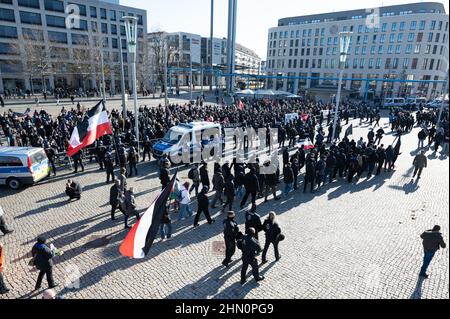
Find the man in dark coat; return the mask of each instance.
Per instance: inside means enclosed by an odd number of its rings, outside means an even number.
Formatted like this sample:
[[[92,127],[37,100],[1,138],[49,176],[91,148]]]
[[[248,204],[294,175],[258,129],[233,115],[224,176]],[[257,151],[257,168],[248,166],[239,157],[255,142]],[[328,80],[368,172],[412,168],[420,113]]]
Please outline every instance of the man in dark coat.
[[[72,158],[74,162],[74,173],[77,173],[78,171],[78,166],[80,166],[82,170],[83,173],[84,171],[84,166],[82,162],[83,151],[81,150],[80,150],[72,156]]]
[[[259,266],[256,258],[261,251],[261,247],[258,241],[254,236],[255,232],[255,229],[249,227],[248,234],[239,240],[239,247],[242,251],[242,258],[241,281],[241,285],[245,284],[247,280],[247,274],[248,266],[251,266],[253,276],[256,282],[264,280],[264,277],[259,275]]]
[[[138,175],[137,164],[137,163],[139,160],[138,154],[136,149],[132,146],[129,150],[128,162],[129,164],[129,172],[128,176],[131,177],[133,176],[133,170],[135,176]]]
[[[227,213],[227,219],[223,220],[224,233],[223,231],[226,250],[225,254],[225,258],[221,264],[228,268],[236,249],[236,239],[238,238],[239,230],[238,226],[235,220],[235,212],[231,211]]]
[[[47,156],[50,166],[52,169],[53,175],[56,176],[56,170],[55,161],[56,153],[54,148],[53,147],[49,147],[45,149],[45,152]]]
[[[427,269],[433,258],[436,252],[441,248],[446,248],[446,245],[440,232],[440,226],[436,225],[433,229],[425,231],[421,236],[423,243],[424,253],[423,264],[420,271],[420,276],[428,279],[428,274],[426,273]]]
[[[49,287],[51,289],[57,286],[54,281],[53,276],[53,263],[52,259],[55,255],[54,251],[51,250],[46,244],[46,239],[43,237],[39,237],[36,244],[33,246],[32,251],[33,263],[35,267],[39,270],[39,273],[35,287],[35,291],[41,288],[42,278],[46,275]]]
[[[159,177],[162,187],[162,189],[163,191],[170,182],[170,173],[168,168],[170,167],[170,163],[169,162],[165,162],[163,168],[160,169],[160,172]]]
[[[223,193],[223,190],[225,186],[225,182],[220,165],[219,167],[214,174],[212,181],[213,185],[213,189],[215,192],[211,205],[212,208],[216,208],[216,203],[219,199],[221,205],[223,205],[223,201],[222,197]]]
[[[115,212],[119,205],[119,198],[121,190],[120,185],[120,181],[115,179],[114,184],[110,189],[110,195],[111,215],[111,220],[115,221]]]
[[[267,172],[264,176],[265,182],[265,198],[264,202],[267,202],[267,199],[270,191],[272,193],[275,200],[281,200],[279,199],[281,198],[276,195],[277,189],[277,179],[276,168],[274,164],[273,165],[271,161],[268,161],[264,163]]]
[[[114,168],[114,163],[112,155],[108,152],[105,157],[104,162],[105,167],[107,176],[106,183],[109,183],[111,177],[113,183],[115,181]]]
[[[423,169],[427,167],[427,158],[425,155],[425,151],[421,151],[415,158],[413,162],[414,168],[413,179],[417,175],[419,180],[421,177],[421,176]]]
[[[225,179],[224,192],[224,193],[226,197],[226,201],[223,206],[222,211],[226,211],[225,210],[228,205],[228,210],[231,211],[233,210],[233,205],[236,193],[234,181],[234,176],[230,173],[228,173]]]
[[[81,198],[82,188],[80,183],[70,179],[67,181],[65,193],[69,197],[69,201],[75,198],[79,200]]]
[[[312,156],[308,156],[307,161],[306,159],[305,170],[306,170],[304,178],[304,187],[303,192],[306,193],[306,190],[309,183],[310,185],[310,189],[312,193],[314,191],[315,181],[316,170],[315,166],[316,166],[315,162]]]
[[[254,168],[251,168],[249,174],[248,172],[245,176],[245,180],[244,184],[245,188],[245,193],[240,205],[241,209],[244,208],[245,205],[249,196],[251,195],[251,197],[252,205],[256,205],[256,195],[259,190],[259,182]]]
[[[100,170],[102,170],[104,169],[104,165],[106,152],[106,148],[101,141],[99,141],[97,146],[96,151],[97,160],[99,164],[100,168]]]
[[[245,219],[245,230],[246,234],[249,234],[249,229],[252,228],[255,230],[254,235],[257,240],[258,238],[258,233],[263,229],[262,225],[261,218],[256,212],[256,209],[253,209],[253,206],[252,209],[246,212]]]
[[[215,222],[210,216],[209,209],[209,199],[206,195],[208,191],[209,191],[208,186],[203,186],[202,190],[200,192],[197,196],[198,207],[197,212],[195,216],[194,223],[194,227],[195,227],[199,226],[198,222],[202,213],[204,213],[205,216],[208,222],[208,224],[211,224]]]
[[[266,256],[268,249],[271,244],[274,246],[275,257],[278,262],[281,257],[278,250],[279,238],[280,233],[281,235],[281,230],[278,224],[275,220],[276,215],[275,212],[270,212],[268,218],[264,222],[262,227],[265,234],[266,239],[264,248],[262,256],[262,262],[263,264],[267,262]]]
[[[210,187],[210,182],[208,172],[207,162],[203,162],[202,165],[199,170],[200,174],[200,179],[202,184],[202,188],[204,186],[208,186],[209,189]]]

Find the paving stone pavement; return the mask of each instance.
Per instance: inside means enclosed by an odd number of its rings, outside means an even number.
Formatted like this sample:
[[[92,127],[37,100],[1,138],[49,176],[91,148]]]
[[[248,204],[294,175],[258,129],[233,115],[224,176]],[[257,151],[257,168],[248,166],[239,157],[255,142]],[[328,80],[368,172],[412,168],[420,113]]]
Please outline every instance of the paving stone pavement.
[[[38,235],[46,235],[55,246],[64,250],[64,255],[55,258],[55,278],[60,285],[56,291],[69,298],[264,298],[449,298],[449,249],[438,251],[429,269],[430,277],[426,280],[418,280],[418,273],[422,260],[421,233],[437,224],[441,225],[444,238],[448,244],[449,224],[449,182],[448,157],[428,151],[429,164],[417,185],[411,182],[411,166],[417,139],[417,128],[403,139],[402,151],[395,173],[386,173],[368,180],[363,178],[351,186],[345,181],[334,182],[312,195],[297,191],[278,202],[259,203],[258,212],[265,217],[271,209],[276,212],[286,240],[280,244],[281,260],[274,264],[273,250],[269,250],[269,263],[260,269],[266,280],[257,284],[251,278],[245,286],[240,285],[240,252],[228,270],[220,266],[223,256],[213,251],[213,242],[222,241],[222,221],[226,216],[214,210],[218,222],[210,226],[203,219],[200,227],[194,230],[192,226],[193,218],[173,224],[175,233],[172,241],[156,242],[145,260],[131,260],[120,255],[119,246],[126,234],[123,228],[123,216],[114,222],[110,220],[109,193],[110,185],[105,185],[105,173],[98,170],[97,164],[88,165],[85,173],[74,177],[85,187],[81,200],[67,203],[64,193],[66,178],[75,176],[68,171],[60,171],[56,177],[17,192],[0,187],[0,202],[6,213],[6,218],[15,232],[11,235],[0,237],[6,248],[5,279],[12,292],[0,298],[40,298],[42,291],[31,294],[37,275],[28,265],[31,247]],[[139,177],[129,179],[128,183],[136,188],[138,209],[144,211],[158,194],[160,188],[156,163],[139,163]],[[109,242],[106,246],[93,248],[88,244],[92,236],[108,236]],[[366,137],[368,125],[354,121],[354,138]],[[181,166],[179,175],[181,180],[187,179],[187,169]],[[382,142],[386,144],[392,143],[394,137],[388,133]],[[242,229],[244,211],[236,215]]]

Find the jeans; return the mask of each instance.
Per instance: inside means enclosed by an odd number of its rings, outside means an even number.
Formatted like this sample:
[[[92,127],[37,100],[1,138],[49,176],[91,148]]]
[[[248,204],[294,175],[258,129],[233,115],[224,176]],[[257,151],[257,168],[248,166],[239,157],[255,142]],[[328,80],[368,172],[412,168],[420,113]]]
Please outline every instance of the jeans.
[[[189,206],[189,204],[180,204],[180,206],[178,216],[178,221],[180,221],[184,218],[186,218],[185,215],[186,211],[187,212],[189,217],[191,217],[193,215],[192,211]]]
[[[285,183],[284,195],[287,196],[292,189],[293,187],[293,183]]]
[[[424,140],[420,139],[419,138],[418,147],[419,149],[424,147]]]
[[[170,238],[171,238],[172,232],[172,227],[171,223],[163,224],[163,223],[160,225],[160,229],[161,239]]]
[[[236,192],[236,197],[241,198],[243,196],[244,192],[244,187],[245,186],[241,185],[237,187]]]
[[[268,250],[271,244],[273,245],[274,249],[275,256],[276,260],[279,260],[280,257],[278,247],[278,241],[274,241],[268,240],[266,237],[266,240],[262,255],[262,261],[266,261],[267,260],[266,257]]]
[[[425,251],[424,253],[423,264],[421,268],[420,275],[426,275],[426,273],[427,269],[433,258],[435,254],[435,252],[433,251]]]

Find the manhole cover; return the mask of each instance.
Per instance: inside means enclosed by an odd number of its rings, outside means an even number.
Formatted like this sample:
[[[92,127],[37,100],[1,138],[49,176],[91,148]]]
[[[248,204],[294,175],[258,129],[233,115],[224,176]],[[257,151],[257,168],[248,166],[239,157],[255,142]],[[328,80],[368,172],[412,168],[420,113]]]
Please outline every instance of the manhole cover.
[[[224,255],[225,253],[225,243],[222,241],[216,241],[212,242],[212,253],[215,255]]]
[[[85,245],[85,247],[90,248],[97,248],[104,247],[108,245],[111,239],[111,237],[110,236],[106,236],[94,235],[89,237]]]

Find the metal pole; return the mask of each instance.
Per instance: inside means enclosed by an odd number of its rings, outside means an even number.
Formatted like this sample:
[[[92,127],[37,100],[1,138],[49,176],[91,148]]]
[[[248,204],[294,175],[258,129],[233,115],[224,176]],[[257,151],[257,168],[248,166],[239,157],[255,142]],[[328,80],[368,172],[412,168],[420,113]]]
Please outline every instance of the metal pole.
[[[101,67],[101,79],[102,85],[101,92],[103,101],[106,102],[105,85],[104,67],[104,62],[103,49],[100,49]]]
[[[211,0],[211,14],[210,33],[210,67],[211,71],[210,82],[210,90],[212,93],[213,87],[213,77],[214,79],[213,70],[213,42],[214,22],[214,0]]]
[[[338,88],[337,96],[336,97],[336,104],[334,117],[333,126],[332,143],[334,142],[336,137],[336,133],[338,117],[339,106],[340,102],[341,90],[343,74],[344,70],[341,68],[339,75]]]
[[[192,55],[190,55],[190,101],[192,101],[193,97],[193,77],[192,60]]]
[[[232,43],[233,33],[233,8],[234,0],[229,0],[228,9],[228,25],[227,46],[227,70],[229,75],[231,75],[232,71],[232,59],[234,59],[234,56],[232,56],[233,47]],[[228,92],[230,92],[231,88],[231,76],[228,76],[228,78],[226,81],[226,87]]]
[[[138,108],[137,89],[136,66],[136,61],[137,49],[135,54],[134,52],[133,56],[132,69],[133,89],[134,102],[135,122],[135,131],[137,142],[137,149],[138,155],[140,151],[139,144],[139,112]]]
[[[164,68],[164,73],[165,91],[165,104],[166,108],[168,104],[168,87],[167,83],[168,79],[167,77],[168,69],[167,70],[168,62],[168,54],[167,41],[165,41],[164,46],[164,63],[165,67]]]
[[[123,59],[122,44],[122,40],[119,34],[120,50],[120,65],[121,85],[122,100],[123,116],[123,128],[125,128],[125,122],[127,115],[127,110],[125,98],[125,85],[124,70]]]
[[[234,1],[233,6],[233,17],[232,46],[232,60],[231,58],[232,65],[231,86],[231,90],[230,94],[234,92],[235,82],[234,76],[235,70],[236,60],[235,62],[236,42],[236,29],[237,9],[237,0],[232,0]]]
[[[443,111],[445,104],[445,97],[447,93],[449,86],[449,70],[447,70],[446,81],[445,85],[445,89],[443,91],[442,102],[441,107],[439,113],[437,124],[437,128],[440,128],[442,116]]]
[[[201,68],[201,95],[203,95],[203,61],[202,59]]]

